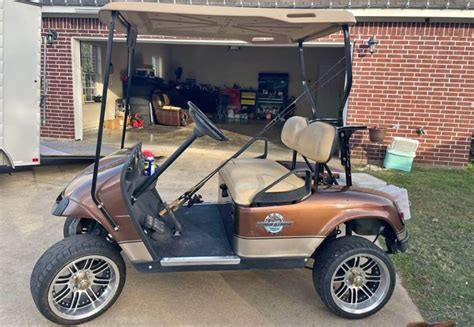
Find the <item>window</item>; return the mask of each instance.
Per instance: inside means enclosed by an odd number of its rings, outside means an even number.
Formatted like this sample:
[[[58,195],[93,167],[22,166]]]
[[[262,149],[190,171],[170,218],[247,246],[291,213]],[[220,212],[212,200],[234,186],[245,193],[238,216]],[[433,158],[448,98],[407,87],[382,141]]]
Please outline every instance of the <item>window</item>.
[[[83,98],[84,102],[94,102],[94,98],[98,95],[97,92],[97,83],[99,79],[99,50],[98,46],[92,44],[81,42],[80,48],[81,58],[82,87],[83,89]]]
[[[161,55],[159,56],[154,56],[153,54],[152,59],[152,66],[155,73],[155,76],[162,78],[163,78],[163,59]]]

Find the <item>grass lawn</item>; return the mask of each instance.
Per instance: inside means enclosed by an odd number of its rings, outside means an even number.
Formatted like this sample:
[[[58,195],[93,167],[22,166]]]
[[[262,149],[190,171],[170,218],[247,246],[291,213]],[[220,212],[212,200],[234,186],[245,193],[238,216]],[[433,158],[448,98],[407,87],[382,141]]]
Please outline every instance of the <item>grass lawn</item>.
[[[409,194],[412,218],[407,224],[411,236],[408,253],[398,254],[392,257],[405,287],[427,321],[433,322],[453,319],[463,326],[474,325],[474,172],[439,169],[415,169],[410,173],[391,171],[370,172],[371,174],[392,184],[406,188]]]

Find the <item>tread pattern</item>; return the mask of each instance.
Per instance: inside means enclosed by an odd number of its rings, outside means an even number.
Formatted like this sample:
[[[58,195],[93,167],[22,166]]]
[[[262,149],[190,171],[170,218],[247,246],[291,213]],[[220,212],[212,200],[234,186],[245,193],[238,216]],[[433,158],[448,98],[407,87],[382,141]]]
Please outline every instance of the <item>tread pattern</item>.
[[[373,314],[382,308],[392,295],[395,284],[395,271],[391,262],[385,254],[383,250],[373,243],[366,239],[358,236],[344,236],[333,240],[328,243],[318,252],[313,269],[313,280],[314,286],[318,294],[325,305],[338,315],[345,318],[358,319],[366,317]],[[391,279],[391,284],[385,301],[378,307],[373,310],[363,314],[357,315],[348,313],[340,309],[333,301],[330,290],[331,284],[331,279],[335,269],[340,263],[340,258],[352,255],[361,250],[379,257],[385,262],[388,268]]]
[[[38,310],[48,319],[59,324],[79,324],[90,320],[101,314],[109,308],[115,301],[122,289],[126,279],[125,264],[116,246],[99,237],[86,234],[79,234],[70,236],[58,242],[44,252],[35,265],[30,280],[30,288],[33,299]],[[47,297],[49,286],[54,276],[69,262],[81,256],[95,254],[106,256],[113,260],[117,265],[121,275],[119,287],[115,296],[106,308],[100,312],[90,317],[80,320],[69,321],[56,316],[49,308]]]

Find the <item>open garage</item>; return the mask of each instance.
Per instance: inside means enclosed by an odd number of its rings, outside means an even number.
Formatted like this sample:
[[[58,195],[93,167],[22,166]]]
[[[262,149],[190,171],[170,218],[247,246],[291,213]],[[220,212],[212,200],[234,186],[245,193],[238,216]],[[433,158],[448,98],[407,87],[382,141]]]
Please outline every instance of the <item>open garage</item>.
[[[223,128],[245,134],[254,130],[273,117],[303,93],[297,47],[250,46],[241,42],[210,41],[206,42],[179,40],[168,41],[158,40],[141,40],[137,46],[135,57],[137,61],[130,78],[127,74],[127,48],[124,41],[114,43],[112,72],[107,101],[106,128],[120,130],[124,123],[124,101],[126,93],[126,81],[132,77],[132,87],[130,91],[130,118],[126,123],[130,130],[145,128],[157,129],[156,125],[174,126],[179,128],[188,124],[187,102],[192,101]],[[344,53],[342,45],[337,43],[327,44],[306,45],[304,52],[307,78],[318,107],[318,117],[338,119],[344,82]],[[76,115],[82,116],[82,131],[89,134],[97,129],[102,90],[102,68],[100,64],[105,55],[105,40],[79,38],[74,41],[80,53],[73,68],[75,76],[81,75],[82,83],[76,85],[75,93],[81,97],[75,103]],[[310,106],[304,97],[297,102],[295,112],[308,117]]]

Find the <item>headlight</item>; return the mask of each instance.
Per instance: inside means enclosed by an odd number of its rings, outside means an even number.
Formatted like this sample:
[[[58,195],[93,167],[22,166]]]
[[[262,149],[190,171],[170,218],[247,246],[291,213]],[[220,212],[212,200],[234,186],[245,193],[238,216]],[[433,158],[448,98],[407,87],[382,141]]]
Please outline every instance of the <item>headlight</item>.
[[[68,197],[64,197],[63,192],[58,196],[55,203],[53,206],[52,210],[52,214],[56,216],[62,216],[63,213],[69,203],[69,199]]]

